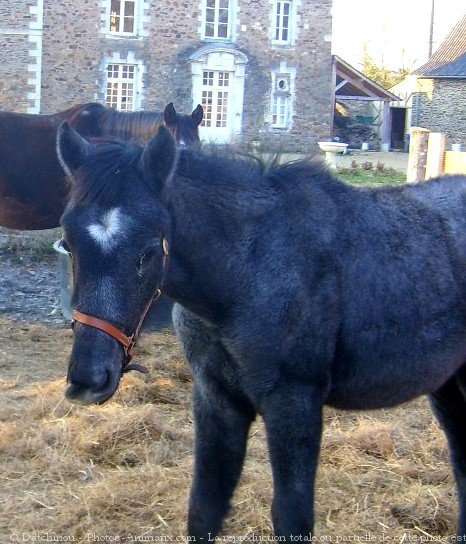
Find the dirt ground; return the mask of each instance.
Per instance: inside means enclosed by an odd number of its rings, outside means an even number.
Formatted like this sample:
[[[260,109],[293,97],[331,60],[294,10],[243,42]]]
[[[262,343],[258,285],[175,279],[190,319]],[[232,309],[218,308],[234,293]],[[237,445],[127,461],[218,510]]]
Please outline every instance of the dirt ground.
[[[138,360],[150,368],[149,376],[125,375],[117,397],[104,406],[83,408],[69,405],[63,398],[67,357],[73,340],[68,326],[57,313],[58,284],[54,261],[18,261],[0,252],[0,544],[13,541],[151,542],[180,540],[186,529],[187,495],[191,478],[193,432],[190,405],[190,378],[172,332],[146,334],[140,342]],[[456,501],[448,463],[448,454],[444,439],[423,399],[393,410],[361,414],[326,410],[321,462],[316,485],[317,535],[320,542],[409,542],[444,541],[454,532]],[[251,540],[267,539],[272,531],[269,512],[272,488],[263,427],[259,420],[252,429],[244,475],[233,502],[233,508],[222,534],[231,538]]]

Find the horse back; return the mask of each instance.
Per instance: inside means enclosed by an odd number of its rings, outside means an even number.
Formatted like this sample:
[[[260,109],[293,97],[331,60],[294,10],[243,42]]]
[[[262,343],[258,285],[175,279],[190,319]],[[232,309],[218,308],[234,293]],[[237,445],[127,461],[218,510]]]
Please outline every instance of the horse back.
[[[410,186],[406,186],[406,192],[411,198],[415,199],[431,210],[439,215],[448,233],[451,244],[458,252],[460,258],[464,261],[466,258],[466,176],[462,175],[449,175],[436,178]]]
[[[332,402],[336,406],[357,408],[389,406],[437,389],[465,363],[466,356],[466,248],[464,236],[466,221],[465,202],[466,176],[435,180],[417,185],[363,192],[348,209],[353,210],[342,223],[341,253],[341,326],[336,352]]]
[[[9,228],[24,229],[40,229],[57,227],[65,205],[67,189],[64,173],[58,161],[56,153],[56,132],[61,122],[67,120],[84,135],[96,135],[96,113],[104,108],[100,104],[80,104],[64,111],[49,115],[28,114],[0,111],[0,139],[2,146],[0,153],[0,224]]]

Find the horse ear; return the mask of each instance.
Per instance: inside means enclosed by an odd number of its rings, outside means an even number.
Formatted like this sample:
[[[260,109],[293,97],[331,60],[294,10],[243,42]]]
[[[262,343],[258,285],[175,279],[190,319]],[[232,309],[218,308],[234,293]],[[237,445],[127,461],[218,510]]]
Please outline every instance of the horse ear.
[[[63,121],[60,125],[57,132],[57,141],[56,145],[59,162],[69,177],[85,162],[88,157],[90,149],[90,144],[81,136],[71,126],[67,121]]]
[[[176,161],[176,143],[170,131],[165,126],[160,126],[156,136],[148,142],[141,156],[139,166],[144,179],[147,183],[157,194],[161,192],[166,183],[170,178],[173,172]]]
[[[164,112],[164,121],[167,126],[174,124],[175,120],[177,114],[172,102],[171,102],[165,107]]]
[[[199,126],[202,121],[203,117],[203,110],[202,105],[198,104],[191,114],[191,118],[195,126]]]

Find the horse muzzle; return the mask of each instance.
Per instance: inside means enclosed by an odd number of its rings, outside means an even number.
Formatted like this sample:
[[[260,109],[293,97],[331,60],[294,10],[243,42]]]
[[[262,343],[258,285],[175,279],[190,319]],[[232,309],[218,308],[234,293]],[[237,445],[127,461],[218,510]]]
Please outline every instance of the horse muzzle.
[[[94,328],[79,324],[74,329],[74,339],[72,351],[70,358],[67,379],[67,387],[64,396],[71,402],[83,405],[96,404],[101,404],[110,398],[117,390],[123,371],[125,356],[120,344],[114,339],[105,333]]]
[[[85,406],[93,404],[103,404],[113,396],[118,387],[119,382],[119,378],[115,375],[109,377],[103,388],[97,389],[92,389],[77,383],[69,382],[65,391],[65,396],[67,400],[73,403]]]

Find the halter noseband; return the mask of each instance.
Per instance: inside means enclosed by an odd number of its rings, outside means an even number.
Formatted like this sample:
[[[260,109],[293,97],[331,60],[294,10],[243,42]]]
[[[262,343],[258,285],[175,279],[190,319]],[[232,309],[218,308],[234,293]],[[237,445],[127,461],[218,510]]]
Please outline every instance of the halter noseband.
[[[134,353],[134,347],[140,335],[140,330],[144,320],[152,304],[156,302],[163,292],[158,286],[147,304],[142,313],[134,333],[128,336],[123,332],[109,322],[104,320],[84,313],[76,310],[72,311],[72,328],[74,328],[74,323],[77,322],[100,330],[106,333],[122,345],[125,358],[123,364],[123,373],[127,372],[131,370],[136,370],[143,373],[148,373],[148,369],[142,365],[135,363],[131,363]],[[162,273],[165,269],[168,255],[168,242],[164,238],[162,244],[164,254],[162,264]]]

